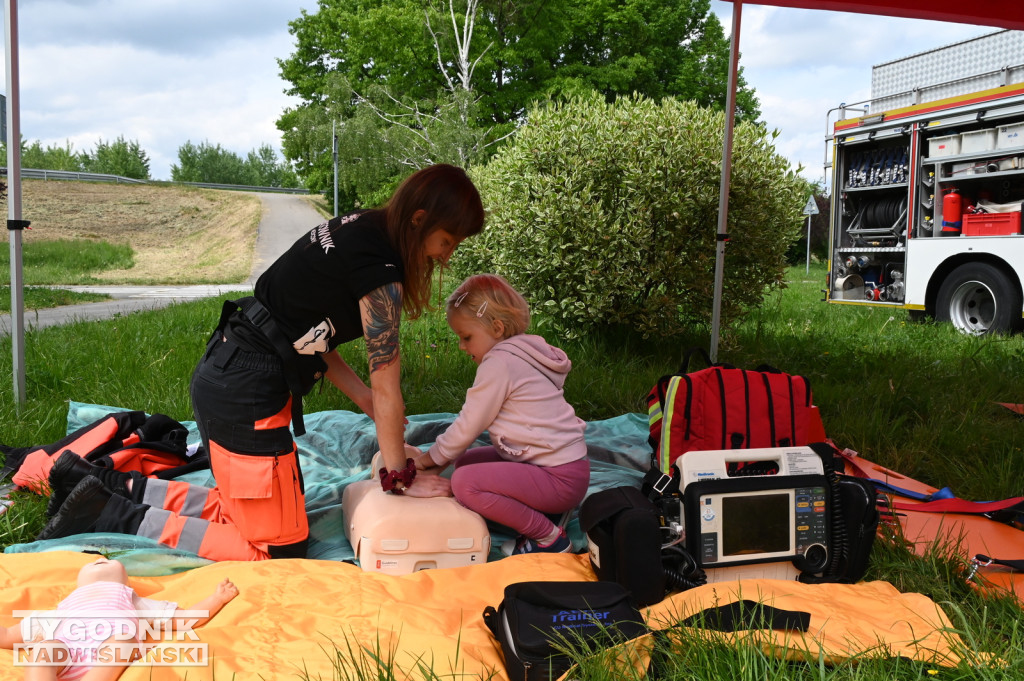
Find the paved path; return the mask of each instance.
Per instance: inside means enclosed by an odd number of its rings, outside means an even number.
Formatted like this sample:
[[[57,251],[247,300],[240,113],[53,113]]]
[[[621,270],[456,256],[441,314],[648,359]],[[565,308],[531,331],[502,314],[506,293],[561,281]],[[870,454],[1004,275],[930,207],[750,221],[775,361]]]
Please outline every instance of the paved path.
[[[301,236],[326,219],[305,199],[297,195],[278,193],[258,193],[264,207],[264,214],[259,226],[259,232],[255,248],[253,270],[246,284],[251,288],[260,274],[266,269]]]
[[[76,291],[104,293],[111,296],[112,300],[36,310],[25,310],[24,317],[26,329],[41,328],[76,321],[104,319],[137,311],[165,307],[173,302],[210,297],[219,297],[229,292],[251,291],[254,283],[260,274],[301,235],[324,220],[308,201],[297,195],[278,193],[257,193],[263,204],[264,210],[255,247],[253,269],[249,279],[244,283],[221,285],[167,286],[69,286],[65,288]],[[10,334],[12,321],[10,314],[0,315],[0,337]]]

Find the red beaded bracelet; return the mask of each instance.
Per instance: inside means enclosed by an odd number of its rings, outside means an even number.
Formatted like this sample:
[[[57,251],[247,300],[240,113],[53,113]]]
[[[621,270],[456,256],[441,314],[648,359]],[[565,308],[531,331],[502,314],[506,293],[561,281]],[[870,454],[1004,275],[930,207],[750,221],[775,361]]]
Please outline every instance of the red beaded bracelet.
[[[379,472],[382,488],[386,492],[399,495],[403,494],[406,489],[411,486],[416,476],[417,472],[414,462],[412,458],[407,458],[405,469],[388,471],[386,467],[382,467]],[[397,486],[401,482],[401,487]]]

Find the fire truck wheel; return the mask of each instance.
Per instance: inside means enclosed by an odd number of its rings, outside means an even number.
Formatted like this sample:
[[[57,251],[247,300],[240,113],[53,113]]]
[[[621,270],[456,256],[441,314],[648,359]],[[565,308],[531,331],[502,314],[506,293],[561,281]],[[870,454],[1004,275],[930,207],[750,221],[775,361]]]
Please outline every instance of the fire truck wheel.
[[[962,333],[973,335],[1015,331],[1021,328],[1022,296],[1020,288],[1002,269],[986,263],[974,262],[959,266],[945,279],[939,291],[936,306],[936,321],[949,321]]]

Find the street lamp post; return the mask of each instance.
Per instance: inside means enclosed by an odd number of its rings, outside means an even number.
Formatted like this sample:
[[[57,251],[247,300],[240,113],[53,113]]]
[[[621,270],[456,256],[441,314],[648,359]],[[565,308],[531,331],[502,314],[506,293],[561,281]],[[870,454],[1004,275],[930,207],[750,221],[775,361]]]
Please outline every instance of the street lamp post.
[[[336,131],[335,122],[332,120],[332,136],[334,181],[333,192],[333,210],[336,216],[338,213],[338,139]]]

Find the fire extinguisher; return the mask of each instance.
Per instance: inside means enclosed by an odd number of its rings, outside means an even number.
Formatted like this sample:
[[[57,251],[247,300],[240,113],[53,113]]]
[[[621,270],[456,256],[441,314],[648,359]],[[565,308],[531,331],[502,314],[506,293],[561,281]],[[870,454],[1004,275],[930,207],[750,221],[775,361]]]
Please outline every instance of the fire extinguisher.
[[[943,199],[941,236],[957,236],[961,235],[962,229],[962,219],[963,211],[962,198],[955,187],[950,189]]]

